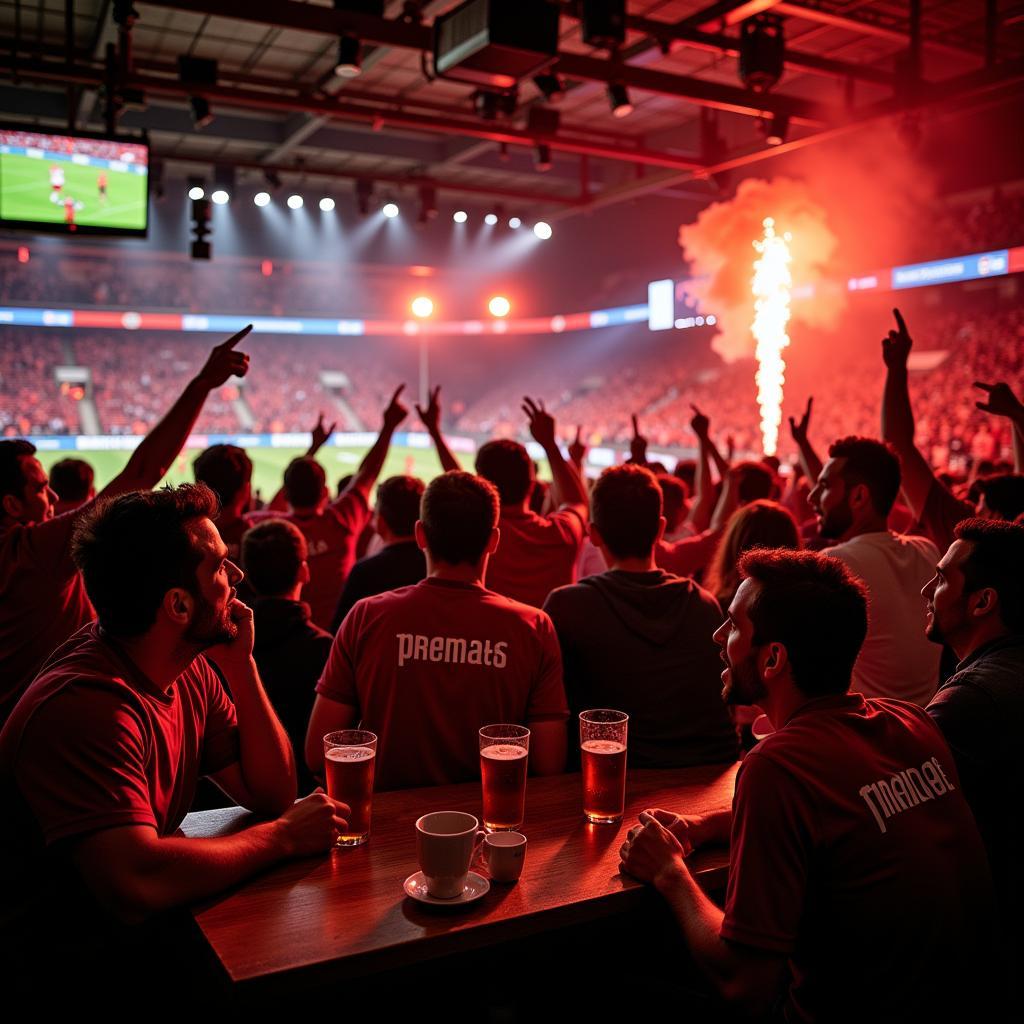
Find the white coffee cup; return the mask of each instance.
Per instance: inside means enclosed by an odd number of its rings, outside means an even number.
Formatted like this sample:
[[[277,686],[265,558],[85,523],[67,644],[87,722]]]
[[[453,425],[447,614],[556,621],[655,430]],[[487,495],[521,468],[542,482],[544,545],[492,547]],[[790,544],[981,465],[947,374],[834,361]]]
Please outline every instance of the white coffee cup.
[[[424,815],[416,821],[417,853],[420,867],[426,879],[429,896],[440,899],[454,899],[462,893],[466,883],[468,871],[478,845],[485,835],[479,828],[479,820],[471,814],[455,811],[439,811]]]
[[[513,831],[504,831],[488,834],[485,838],[481,849],[488,873],[493,880],[501,882],[516,882],[520,876],[524,865],[527,844],[527,837],[521,833]]]

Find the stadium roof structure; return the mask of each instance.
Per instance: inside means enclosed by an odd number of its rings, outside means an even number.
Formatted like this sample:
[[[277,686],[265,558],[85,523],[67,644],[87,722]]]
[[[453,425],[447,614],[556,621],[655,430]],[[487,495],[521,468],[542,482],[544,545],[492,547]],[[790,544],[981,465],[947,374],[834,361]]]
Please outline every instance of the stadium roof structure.
[[[918,110],[960,111],[1006,98],[1024,82],[1024,7],[1016,0],[676,0],[627,0],[625,40],[614,52],[585,44],[577,2],[562,2],[556,61],[547,69],[565,84],[560,103],[553,106],[528,76],[501,113],[473,101],[476,85],[433,74],[434,20],[460,6],[456,0],[386,0],[383,18],[359,13],[360,3],[286,0],[136,0],[66,0],[62,8],[39,0],[1,0],[0,5],[0,120],[82,130],[146,130],[168,178],[219,165],[236,167],[239,180],[332,183],[368,180],[396,191],[434,188],[445,209],[466,202],[532,209],[551,220],[659,191],[713,197],[717,175],[856,130],[880,119],[913,117]],[[774,87],[756,91],[740,80],[741,35],[754,18],[780,18],[785,38],[785,68]],[[337,76],[339,37],[349,34],[361,40],[361,73],[351,78]],[[182,56],[217,61],[216,80],[200,86],[181,81],[178,60]],[[633,108],[627,117],[613,117],[608,86],[625,86]],[[215,119],[199,131],[190,113],[190,96],[206,99]],[[551,160],[536,160],[538,146],[550,148]]]

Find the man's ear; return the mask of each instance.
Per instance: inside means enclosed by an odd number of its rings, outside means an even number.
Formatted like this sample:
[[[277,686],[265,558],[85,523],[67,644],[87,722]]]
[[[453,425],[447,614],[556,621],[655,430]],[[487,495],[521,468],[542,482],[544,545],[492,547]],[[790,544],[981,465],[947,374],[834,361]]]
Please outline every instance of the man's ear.
[[[23,509],[22,503],[15,495],[9,494],[4,494],[2,501],[2,506],[5,514],[16,519],[22,513]]]
[[[496,526],[493,527],[485,550],[488,555],[492,555],[498,549],[500,542],[500,529]]]
[[[182,627],[187,626],[191,620],[195,604],[193,596],[183,588],[172,588],[166,592],[161,606],[164,613],[173,624]]]
[[[994,613],[998,615],[998,593],[993,587],[985,587],[970,595],[968,608],[970,616],[977,618],[983,618]]]
[[[762,675],[767,678],[779,677],[788,667],[788,654],[785,645],[774,641],[766,646],[761,655],[761,667]]]
[[[421,520],[417,520],[414,525],[414,537],[419,548],[425,551],[427,550],[427,543],[422,521]]]

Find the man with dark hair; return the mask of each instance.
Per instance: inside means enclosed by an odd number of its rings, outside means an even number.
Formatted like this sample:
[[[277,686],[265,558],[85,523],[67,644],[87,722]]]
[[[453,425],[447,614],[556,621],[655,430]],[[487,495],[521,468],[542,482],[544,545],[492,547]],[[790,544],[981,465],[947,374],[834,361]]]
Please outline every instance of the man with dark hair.
[[[635,767],[678,767],[695,764],[733,762],[738,754],[735,731],[721,699],[717,651],[711,637],[722,617],[717,601],[691,579],[673,576],[654,566],[654,548],[665,527],[659,482],[648,469],[629,464],[604,470],[592,491],[590,535],[610,569],[550,593],[543,609],[551,616],[561,646],[567,695],[571,713],[603,706],[623,710],[630,715],[630,764]]]
[[[267,694],[291,742],[296,759],[300,792],[308,792],[314,783],[306,768],[303,755],[306,731],[313,705],[316,687],[331,648],[332,635],[311,622],[309,605],[301,600],[302,589],[309,579],[306,539],[297,527],[284,519],[267,519],[250,529],[242,538],[242,567],[254,596],[253,607],[255,638],[253,655]]]
[[[420,479],[410,476],[396,476],[382,482],[377,489],[373,526],[384,547],[377,553],[362,559],[354,565],[345,583],[332,623],[331,632],[336,633],[345,617],[358,600],[419,582],[427,575],[425,558],[415,539],[414,527],[419,515],[419,505],[425,486]]]
[[[685,522],[689,509],[689,491],[684,481],[673,475],[666,473],[657,474],[657,482],[662,493],[663,511],[666,521],[665,538],[670,541],[689,535],[693,532]]]
[[[722,647],[724,694],[731,703],[759,705],[776,729],[746,756],[738,773],[733,807],[686,819],[664,810],[645,811],[621,850],[625,871],[657,887],[672,908],[694,957],[717,991],[752,1017],[767,1019],[780,996],[785,996],[780,1018],[789,1021],[908,1021],[986,1019],[995,988],[991,936],[994,908],[989,868],[948,747],[924,710],[905,702],[867,699],[847,689],[868,626],[864,588],[838,559],[809,552],[758,549],[740,560],[744,579],[714,640]],[[702,891],[683,860],[695,847],[715,841],[730,841],[730,866],[724,914]]]
[[[217,495],[221,509],[214,522],[229,552],[229,558],[237,562],[240,556],[242,535],[253,525],[247,514],[251,500],[252,462],[244,450],[234,445],[218,444],[205,449],[193,462],[193,471],[196,482],[204,483]]]
[[[70,556],[72,530],[91,504],[54,518],[55,496],[31,443],[24,440],[0,440],[0,613],[0,724],[51,653],[94,616],[80,575]],[[101,498],[152,487],[165,475],[188,437],[209,393],[233,375],[245,375],[249,357],[233,348],[250,331],[248,327],[213,349],[200,373],[190,381],[172,407],[132,453],[123,471],[102,490]]]
[[[57,496],[57,500],[54,506],[54,515],[59,516],[78,508],[95,497],[94,474],[92,466],[84,460],[75,458],[64,458],[53,464],[50,470],[49,479],[50,486]]]
[[[363,459],[347,488],[335,501],[330,501],[324,470],[311,454],[291,461],[284,474],[284,492],[291,510],[287,518],[302,531],[307,540],[310,580],[303,592],[311,610],[312,621],[325,630],[330,627],[344,584],[355,562],[358,540],[370,518],[369,497],[387,456],[393,433],[409,412],[400,400],[404,384],[394,392],[383,414],[383,424],[374,444]]]
[[[888,518],[900,489],[900,463],[889,445],[869,438],[848,437],[831,444],[829,457],[807,499],[817,513],[821,538],[834,543],[823,552],[842,560],[867,587],[869,603],[869,630],[853,673],[853,688],[868,697],[893,697],[908,700],[924,707],[933,696],[938,680],[941,650],[924,637],[924,611],[920,598],[921,587],[932,574],[939,552],[927,538],[893,533],[887,527]]]
[[[587,494],[585,482],[571,462],[562,455],[556,440],[554,418],[545,411],[543,404],[524,397],[523,408],[534,440],[543,448],[552,473],[551,502],[555,511],[543,517],[528,507],[535,477],[534,465],[524,445],[505,439],[487,442],[476,455],[476,473],[493,484],[500,495],[502,544],[489,562],[486,584],[490,590],[540,609],[550,591],[575,580],[575,567],[586,532]],[[462,468],[445,443],[440,430],[439,386],[431,394],[427,409],[416,408],[434,443],[445,471]]]
[[[934,575],[922,591],[928,605],[928,637],[937,643],[949,643],[959,660],[956,672],[939,690],[927,709],[950,745],[967,800],[971,806],[989,854],[1007,940],[1013,948],[1016,964],[1021,963],[1020,915],[1024,907],[1024,887],[1019,870],[1024,860],[1024,826],[1019,808],[1024,776],[1019,750],[1024,721],[1024,525],[969,518],[957,525],[954,542],[939,562]]]
[[[980,497],[977,508],[979,517],[1003,520],[1012,522],[1024,512],[1024,475],[1004,473],[989,476],[979,481]]]
[[[737,476],[737,497],[740,505],[748,504],[753,501],[774,498],[777,485],[777,478],[770,467],[763,462],[751,461],[743,461],[731,467]]]
[[[530,727],[530,768],[536,774],[559,774],[565,766],[567,712],[558,643],[551,621],[544,612],[489,591],[483,585],[489,557],[498,546],[499,495],[493,485],[471,474],[453,470],[433,480],[424,492],[414,537],[426,554],[428,577],[418,584],[360,600],[343,621],[320,683],[306,741],[306,762],[315,775],[323,773],[323,735],[357,724],[379,735],[374,785],[384,789],[462,782],[479,777],[478,728],[492,723],[519,723]]]
[[[252,657],[252,611],[235,598],[235,586],[241,577],[212,522],[218,500],[206,486],[187,484],[154,492],[137,491],[100,502],[78,521],[73,554],[98,617],[57,650],[19,701],[0,736],[0,781],[18,820],[7,833],[25,857],[25,866],[74,868],[98,903],[117,918],[135,920],[166,909],[202,900],[283,858],[329,850],[348,809],[319,793],[295,805],[296,777],[291,748],[266,696]],[[234,801],[272,820],[227,838],[189,839],[176,835],[202,775],[209,775]],[[45,887],[18,874],[18,884],[30,897]],[[234,696],[231,700],[205,657],[213,658]],[[53,916],[36,920],[53,936]]]

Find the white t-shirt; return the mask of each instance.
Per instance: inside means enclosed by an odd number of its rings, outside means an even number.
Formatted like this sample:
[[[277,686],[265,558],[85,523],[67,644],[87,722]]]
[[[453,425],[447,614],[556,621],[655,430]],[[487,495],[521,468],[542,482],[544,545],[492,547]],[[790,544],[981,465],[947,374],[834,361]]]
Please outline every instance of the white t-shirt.
[[[933,576],[939,556],[936,546],[926,538],[880,531],[860,535],[821,553],[841,559],[866,585],[869,592],[869,623],[867,636],[855,666],[851,689],[860,691],[867,697],[888,697],[907,700],[924,707],[936,692],[941,646],[926,639],[926,604],[920,590]]]

